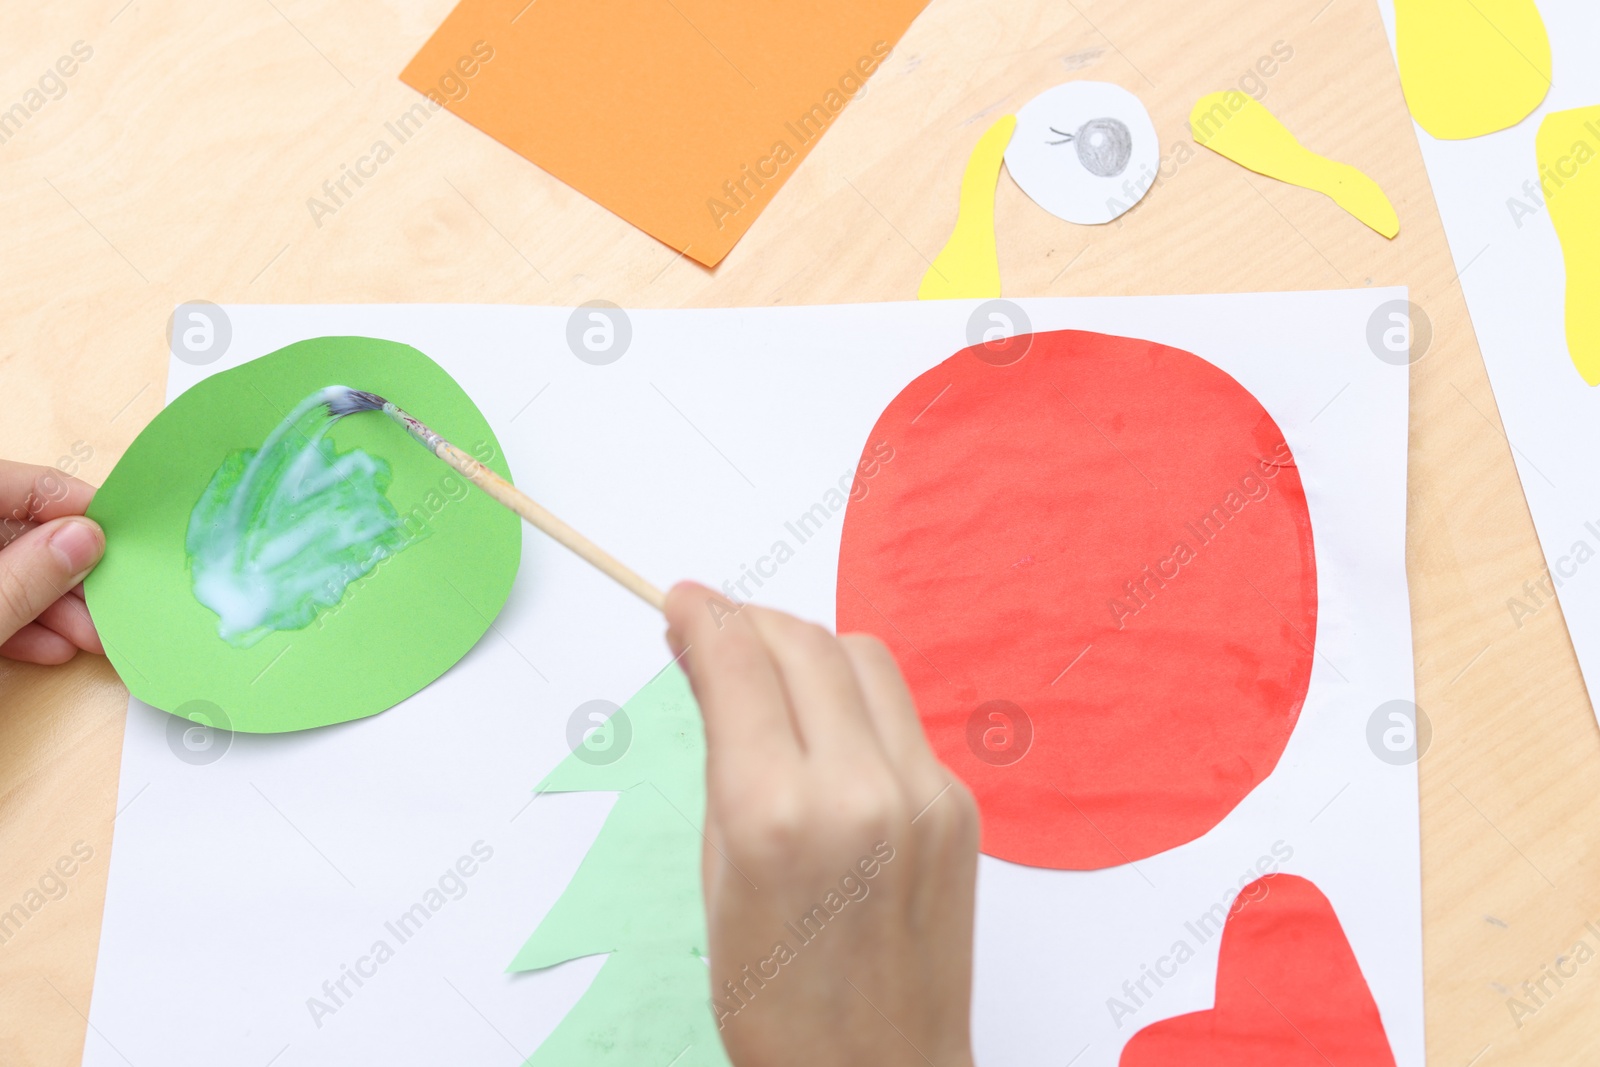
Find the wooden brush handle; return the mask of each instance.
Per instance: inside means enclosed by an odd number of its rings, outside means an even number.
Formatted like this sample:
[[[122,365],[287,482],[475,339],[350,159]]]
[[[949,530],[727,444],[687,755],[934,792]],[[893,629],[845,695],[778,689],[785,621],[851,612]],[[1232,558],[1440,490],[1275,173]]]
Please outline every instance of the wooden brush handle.
[[[433,451],[490,496],[606,574],[659,611],[664,611],[665,597],[661,591],[479,461],[448,442],[438,438]]]

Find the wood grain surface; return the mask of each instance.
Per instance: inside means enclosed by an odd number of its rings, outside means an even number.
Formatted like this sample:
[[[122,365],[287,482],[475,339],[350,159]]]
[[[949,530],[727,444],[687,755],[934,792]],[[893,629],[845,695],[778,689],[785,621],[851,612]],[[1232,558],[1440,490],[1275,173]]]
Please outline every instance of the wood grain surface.
[[[81,476],[98,483],[163,402],[167,319],[176,302],[496,302],[566,305],[601,297],[625,306],[722,306],[908,299],[951,229],[964,158],[988,122],[1068,77],[1116,81],[1144,99],[1165,142],[1160,183],[1136,209],[1109,227],[1073,227],[1043,214],[1003,175],[996,208],[1006,296],[1190,293],[1406,285],[1433,324],[1433,340],[1411,373],[1409,566],[1419,701],[1434,729],[1421,766],[1428,1060],[1444,1067],[1600,1063],[1600,962],[1563,962],[1560,985],[1545,974],[1600,922],[1600,736],[1558,608],[1515,622],[1506,603],[1544,569],[1373,0],[1004,0],[935,0],[727,260],[713,272],[688,262],[445,112],[436,114],[336,211],[316,219],[306,204],[418,100],[396,75],[450,8],[450,0],[103,0],[12,3],[0,18],[0,110],[18,102],[80,40],[93,54],[0,145],[0,385],[0,456],[46,464],[89,449]],[[0,934],[0,1063],[32,1066],[77,1063],[83,1045],[114,826],[126,693],[103,660],[83,657],[62,669],[0,664],[0,912],[23,900],[62,857],[91,852],[18,930]],[[1372,174],[1395,201],[1403,232],[1386,242],[1317,194],[1268,181],[1192,145],[1185,117],[1200,95],[1246,80],[1307,145]],[[169,905],[219,922],[215,902],[188,900],[176,886]],[[1511,996],[1534,1009],[1513,1017]]]

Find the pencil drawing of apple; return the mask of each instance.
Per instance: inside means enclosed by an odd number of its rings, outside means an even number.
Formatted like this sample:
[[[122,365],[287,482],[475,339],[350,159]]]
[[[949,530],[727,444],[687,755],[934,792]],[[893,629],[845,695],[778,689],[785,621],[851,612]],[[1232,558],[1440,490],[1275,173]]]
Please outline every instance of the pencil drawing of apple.
[[[1096,869],[1133,862],[1193,840],[1211,829],[1272,771],[1292,733],[1309,685],[1317,623],[1317,584],[1311,523],[1299,472],[1284,436],[1262,405],[1231,376],[1194,354],[1149,341],[1062,330],[1026,337],[1023,358],[987,359],[982,345],[962,350],[909,384],[885,409],[867,440],[891,442],[898,458],[845,513],[837,590],[839,632],[868,631],[887,642],[911,686],[931,742],[942,760],[974,790],[983,815],[983,851],[1017,863],[1057,869]]]

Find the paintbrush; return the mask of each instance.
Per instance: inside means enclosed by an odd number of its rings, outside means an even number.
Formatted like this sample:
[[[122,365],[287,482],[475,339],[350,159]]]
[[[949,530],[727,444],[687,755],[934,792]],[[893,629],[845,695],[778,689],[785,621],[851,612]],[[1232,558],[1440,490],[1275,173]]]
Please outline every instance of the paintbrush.
[[[663,611],[665,599],[662,592],[472,456],[446,440],[417,419],[381,396],[343,386],[332,386],[324,391],[324,402],[330,415],[336,419],[367,411],[378,411],[403,427],[412,438],[487,494],[566,547],[657,609]]]

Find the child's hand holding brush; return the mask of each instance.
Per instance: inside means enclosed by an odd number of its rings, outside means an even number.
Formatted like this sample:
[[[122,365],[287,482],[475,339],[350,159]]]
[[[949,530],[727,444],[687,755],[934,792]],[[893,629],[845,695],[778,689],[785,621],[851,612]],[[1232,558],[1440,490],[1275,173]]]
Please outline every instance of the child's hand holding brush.
[[[882,643],[864,635],[839,636],[784,614],[751,606],[738,609],[704,587],[682,583],[667,596],[668,639],[690,677],[706,725],[707,805],[703,857],[713,1005],[730,1059],[739,1067],[870,1064],[874,1067],[971,1067],[969,1020],[978,814],[970,793],[933,755],[900,672]]]

